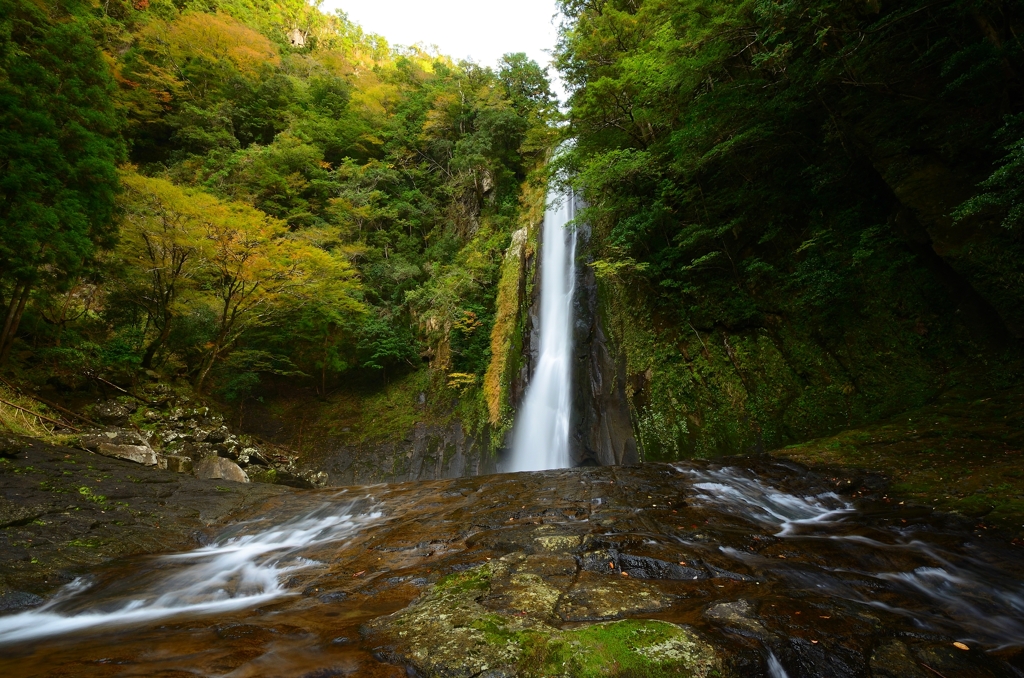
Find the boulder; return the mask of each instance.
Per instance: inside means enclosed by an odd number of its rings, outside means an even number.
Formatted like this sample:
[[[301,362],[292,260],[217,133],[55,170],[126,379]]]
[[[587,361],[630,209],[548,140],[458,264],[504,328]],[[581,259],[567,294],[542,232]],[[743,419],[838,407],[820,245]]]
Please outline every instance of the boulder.
[[[757,638],[762,640],[775,637],[756,616],[756,608],[749,600],[741,600],[717,603],[708,608],[704,613],[704,617],[710,621],[740,635]]]
[[[116,428],[111,428],[103,431],[86,433],[80,436],[80,445],[86,449],[97,453],[100,444],[144,446],[151,447],[148,437],[132,430]]]
[[[120,425],[126,423],[132,411],[124,405],[114,400],[109,400],[95,404],[92,409],[92,416],[99,421],[106,424]]]
[[[8,435],[2,435],[0,438],[0,458],[15,458],[22,450],[26,445],[20,438]]]
[[[193,470],[193,463],[190,458],[177,455],[157,455],[157,467],[178,473],[191,473]]]
[[[246,473],[237,464],[230,460],[222,457],[210,456],[201,460],[195,468],[195,474],[197,478],[204,479],[221,479],[236,482],[248,483],[249,479]]]
[[[193,469],[193,463],[191,458],[183,456],[170,455],[166,457],[166,466],[167,470],[179,473],[192,473]]]
[[[104,456],[113,457],[122,459],[150,466],[157,465],[158,460],[155,452],[147,445],[125,445],[105,443],[100,443],[96,448],[95,452]]]

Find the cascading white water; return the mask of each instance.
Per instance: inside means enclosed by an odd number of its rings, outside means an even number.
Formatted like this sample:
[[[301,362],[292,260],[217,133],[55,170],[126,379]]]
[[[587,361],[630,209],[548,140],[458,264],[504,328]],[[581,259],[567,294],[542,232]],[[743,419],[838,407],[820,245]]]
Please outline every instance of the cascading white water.
[[[206,614],[251,608],[291,593],[280,581],[285,574],[318,565],[302,555],[304,549],[347,540],[382,516],[378,511],[356,511],[359,501],[341,504],[331,503],[279,525],[251,534],[229,534],[211,545],[191,551],[158,558],[160,567],[135,581],[116,583],[113,589],[83,600],[82,594],[91,587],[86,580],[76,579],[45,605],[25,612],[0,617],[0,645],[73,632],[100,626],[133,624],[185,614]]]
[[[548,205],[544,219],[540,258],[541,288],[539,331],[540,350],[536,367],[517,420],[512,452],[507,471],[527,471],[569,467],[569,427],[571,408],[571,361],[576,231],[565,226],[575,217],[575,197],[551,191],[548,196]]]
[[[681,465],[676,469],[693,479],[693,504],[711,507],[763,526],[778,538],[800,540],[825,539],[857,544],[872,566],[852,570],[841,567],[779,567],[775,570],[802,588],[817,592],[828,591],[831,596],[858,602],[911,618],[920,626],[959,635],[960,640],[983,643],[998,649],[1020,646],[1024,641],[1024,587],[1016,577],[1008,577],[981,559],[968,554],[957,555],[938,546],[912,537],[908,540],[900,530],[884,532],[892,541],[882,541],[842,529],[848,520],[855,531],[859,524],[856,506],[830,491],[806,497],[787,493],[736,467],[695,469]],[[877,571],[874,564],[886,562],[886,551],[901,551],[931,563],[906,571]],[[879,598],[879,590],[900,592],[928,603],[929,610],[901,608]],[[751,564],[764,558],[743,550],[721,545],[720,552]],[[772,677],[787,675],[772,654],[768,664]],[[866,579],[887,582],[888,588],[858,587],[857,581]],[[856,573],[854,580],[846,577],[851,571]]]

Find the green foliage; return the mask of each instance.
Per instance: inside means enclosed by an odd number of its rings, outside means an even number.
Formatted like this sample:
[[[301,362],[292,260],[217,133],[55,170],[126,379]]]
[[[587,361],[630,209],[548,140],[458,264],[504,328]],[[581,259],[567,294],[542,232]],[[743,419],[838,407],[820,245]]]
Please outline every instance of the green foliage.
[[[1005,228],[1019,233],[1024,223],[1024,187],[1020,180],[1024,167],[1024,114],[1007,117],[1006,125],[996,133],[996,138],[1005,145],[1005,155],[991,175],[979,184],[982,191],[959,207],[955,214],[960,221],[971,217],[994,214],[1002,217],[1001,225]]]
[[[122,156],[122,144],[117,135],[121,123],[112,101],[114,82],[85,20],[54,7],[54,16],[47,15],[34,3],[17,0],[3,0],[0,9],[0,162],[0,264],[7,279],[33,280],[44,265],[53,267],[71,276],[89,262],[98,244],[108,243],[112,234],[111,219],[117,187],[115,164]]]
[[[882,5],[841,0],[770,1],[664,0],[578,2],[563,0],[564,23],[556,59],[571,92],[568,135],[574,139],[556,163],[589,204],[582,217],[595,227],[595,271],[609,291],[611,316],[627,359],[636,418],[655,458],[764,448],[924,403],[948,382],[949,369],[1001,344],[991,336],[1023,335],[1021,268],[1024,246],[1018,231],[993,228],[991,222],[1014,226],[1020,197],[1016,177],[1024,52],[1016,37],[1024,19],[1017,3],[950,0]]]
[[[518,224],[524,180],[544,163],[558,115],[545,70],[521,54],[509,54],[495,71],[414,48],[395,50],[339,13],[331,16],[305,0],[158,0],[77,5],[70,0],[0,0],[0,167],[7,169],[0,180],[0,304],[3,308],[0,361],[17,336],[22,365],[73,380],[95,370],[130,380],[145,370],[181,378],[235,403],[291,381],[313,386],[322,397],[342,389],[387,399],[414,383],[410,409],[423,390],[479,419],[482,379],[490,364],[497,281],[512,231]]]
[[[98,247],[110,244],[113,233],[111,219],[118,185],[115,164],[122,158],[121,119],[113,106],[114,80],[85,19],[62,6],[42,8],[25,0],[0,1],[0,294],[0,306],[6,319],[0,332],[0,363],[7,357],[32,288],[43,284],[51,288],[65,286],[92,263]]]

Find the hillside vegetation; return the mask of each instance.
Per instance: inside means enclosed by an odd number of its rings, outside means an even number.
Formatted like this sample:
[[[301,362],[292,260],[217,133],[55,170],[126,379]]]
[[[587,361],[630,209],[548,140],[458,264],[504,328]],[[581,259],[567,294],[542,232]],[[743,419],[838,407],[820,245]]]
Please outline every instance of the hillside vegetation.
[[[992,390],[1020,382],[1019,343],[1024,334],[1024,197],[1021,181],[1024,134],[1024,12],[1020,3],[1000,0],[738,0],[562,0],[564,21],[557,61],[571,92],[570,129],[575,144],[560,164],[590,205],[585,215],[597,231],[595,271],[603,282],[606,318],[626,367],[634,416],[648,459],[774,448],[921,406],[955,385]]]
[[[392,48],[385,40],[301,0],[43,0],[0,0],[0,306],[3,312],[0,358],[10,372],[66,390],[87,386],[91,373],[128,383],[143,377],[172,379],[226,403],[242,403],[284,379],[324,394],[356,384],[372,390],[431,366],[433,387],[446,399],[464,395],[489,420],[480,386],[490,360],[496,291],[506,248],[530,211],[523,194],[541,195],[555,109],[545,72],[522,54],[508,54],[496,70],[450,59],[419,47]]]
[[[1024,299],[1024,9],[1005,0],[793,0],[564,0],[556,60],[571,98],[559,112],[544,69],[521,54],[507,54],[496,69],[453,60],[420,47],[398,47],[302,0],[0,0],[0,362],[7,377],[67,393],[87,393],[94,375],[125,386],[159,378],[232,408],[231,420],[297,447],[399,440],[417,423],[462,424],[492,451],[510,429],[522,370],[539,224],[548,177],[571,184],[587,202],[582,217],[595,231],[585,258],[598,278],[605,331],[624,374],[636,432],[646,460],[766,450],[886,419],[952,392],[971,397],[1020,384]]]

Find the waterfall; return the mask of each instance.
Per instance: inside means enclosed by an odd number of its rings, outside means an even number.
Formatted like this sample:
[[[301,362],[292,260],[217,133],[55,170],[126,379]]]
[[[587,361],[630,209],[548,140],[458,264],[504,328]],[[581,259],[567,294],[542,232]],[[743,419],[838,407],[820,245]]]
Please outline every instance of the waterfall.
[[[573,300],[575,277],[576,231],[565,227],[575,217],[575,196],[565,195],[552,190],[547,196],[548,204],[544,219],[540,257],[540,286],[539,352],[538,361],[518,415],[513,440],[513,448],[507,471],[527,471],[569,467],[569,428],[571,409],[571,379]]]

